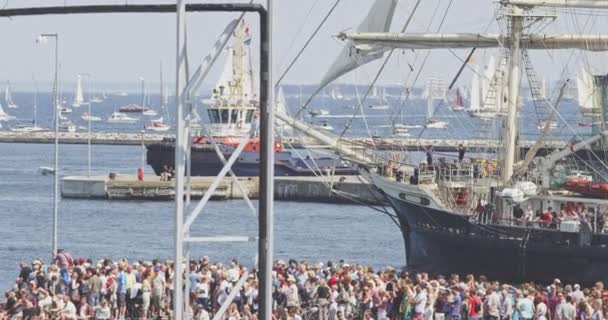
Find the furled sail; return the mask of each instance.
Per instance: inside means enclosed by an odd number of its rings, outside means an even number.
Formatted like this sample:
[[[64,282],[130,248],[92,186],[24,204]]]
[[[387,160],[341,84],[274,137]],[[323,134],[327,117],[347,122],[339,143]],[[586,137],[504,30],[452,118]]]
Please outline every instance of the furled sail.
[[[314,92],[312,96],[316,95],[319,92],[327,85],[343,75],[367,63],[382,57],[386,49],[367,48],[355,48],[354,44],[348,41],[330,68],[321,81],[318,87]],[[387,32],[390,28],[397,2],[397,0],[376,0],[364,21],[357,27],[357,32]]]

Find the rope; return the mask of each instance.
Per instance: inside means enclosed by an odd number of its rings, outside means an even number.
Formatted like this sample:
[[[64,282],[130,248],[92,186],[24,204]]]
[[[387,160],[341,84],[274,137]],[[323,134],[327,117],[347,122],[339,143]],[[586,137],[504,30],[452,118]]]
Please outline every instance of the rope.
[[[382,73],[395,50],[396,49],[391,49],[388,54],[385,58],[381,66],[370,85],[368,87],[366,92],[361,100],[359,104],[359,109],[362,109],[362,104],[367,98],[373,89],[374,86]],[[401,30],[401,33],[404,33],[407,29],[409,25],[421,2],[421,0],[417,0],[416,4],[415,4],[413,9]],[[355,111],[352,116],[347,123],[345,127],[339,136],[339,139],[342,139],[344,135],[350,128],[354,119],[355,119],[358,113],[359,112]]]
[[[317,34],[333,12],[341,0],[336,0],[336,1],[329,11],[305,43],[303,47],[299,51],[296,56],[292,61],[287,68],[281,75],[275,83],[276,88],[281,82],[286,75],[291,69],[307,47],[311,42],[316,35]]]

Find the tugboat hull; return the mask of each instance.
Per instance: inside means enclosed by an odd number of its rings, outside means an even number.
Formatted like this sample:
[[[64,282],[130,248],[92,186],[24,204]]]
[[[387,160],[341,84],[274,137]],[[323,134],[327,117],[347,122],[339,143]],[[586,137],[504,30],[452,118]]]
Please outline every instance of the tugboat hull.
[[[329,157],[314,158],[301,159],[289,152],[282,151],[280,152],[275,152],[275,176],[312,176],[319,173],[319,168],[325,173],[333,173],[336,175],[354,175],[358,174],[357,168],[349,162]],[[193,145],[191,155],[191,162],[192,166],[191,173],[192,176],[215,176],[220,172],[223,166],[222,162],[211,145]],[[154,170],[157,175],[161,174],[165,165],[169,167],[174,167],[175,151],[174,143],[163,142],[147,145],[147,162]],[[260,176],[260,165],[259,152],[253,151],[243,151],[235,163],[232,167],[233,172],[238,176]],[[220,149],[227,160],[234,149],[226,147],[220,145]],[[332,166],[336,166],[335,170]],[[314,168],[314,171],[309,168]]]

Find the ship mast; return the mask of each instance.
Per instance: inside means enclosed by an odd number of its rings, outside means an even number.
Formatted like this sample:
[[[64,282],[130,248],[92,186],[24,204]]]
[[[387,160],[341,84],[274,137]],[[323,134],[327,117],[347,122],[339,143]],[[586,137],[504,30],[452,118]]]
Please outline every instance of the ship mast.
[[[243,60],[245,55],[243,42],[245,37],[242,27],[235,30],[235,40],[233,43],[233,48],[232,52],[233,56],[232,64],[233,70],[233,81],[229,83],[230,89],[230,94],[232,98],[237,97],[242,98],[244,91],[243,85],[244,79],[244,70]],[[242,20],[240,24],[243,24]]]
[[[518,132],[517,127],[517,110],[521,80],[521,40],[523,32],[523,21],[522,10],[517,7],[512,7],[509,20],[511,30],[509,47],[510,51],[510,56],[508,78],[507,113],[507,117],[506,122],[503,126],[503,135],[506,139],[505,151],[504,153],[502,171],[502,181],[505,185],[509,183],[512,177],[516,153]]]

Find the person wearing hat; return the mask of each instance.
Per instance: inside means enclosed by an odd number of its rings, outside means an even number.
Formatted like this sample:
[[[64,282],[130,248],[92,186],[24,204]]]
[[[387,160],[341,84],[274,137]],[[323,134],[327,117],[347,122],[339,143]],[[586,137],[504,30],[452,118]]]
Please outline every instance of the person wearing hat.
[[[300,300],[298,290],[298,288],[296,284],[296,280],[292,274],[287,277],[287,283],[283,284],[282,292],[286,298],[286,303],[287,307],[292,308],[296,308],[300,306]]]

